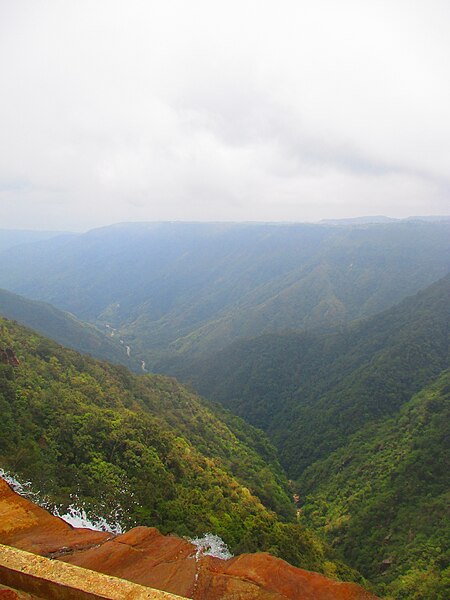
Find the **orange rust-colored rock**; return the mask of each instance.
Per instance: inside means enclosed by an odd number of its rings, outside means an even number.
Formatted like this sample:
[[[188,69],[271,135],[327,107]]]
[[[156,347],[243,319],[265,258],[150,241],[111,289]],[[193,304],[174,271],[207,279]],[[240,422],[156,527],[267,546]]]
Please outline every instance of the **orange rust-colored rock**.
[[[253,583],[263,589],[279,594],[276,598],[284,598],[304,600],[372,600],[376,597],[365,591],[357,584],[334,581],[319,574],[297,568],[266,553],[256,553],[254,554],[243,554],[226,561],[210,558],[208,568],[212,572],[219,573],[231,579],[242,579]]]
[[[86,548],[103,542],[111,536],[111,534],[85,529],[76,529],[28,500],[16,494],[4,480],[0,478],[0,543],[45,556],[49,556],[63,552],[69,552],[79,548]]]
[[[15,591],[3,588],[4,589],[0,588],[0,600],[19,600],[19,594]]]
[[[35,596],[31,595],[22,591],[13,590],[4,586],[0,585],[0,600],[43,600]]]
[[[58,560],[51,559],[8,546],[0,545],[0,580],[9,593],[16,594],[20,600],[182,600],[182,597],[174,595],[164,591],[152,589],[129,581],[65,563]]]
[[[138,527],[122,535],[114,535],[83,529],[74,529],[61,520],[14,493],[4,481],[0,479],[0,543],[20,548],[45,556],[50,556],[68,563],[197,600],[376,600],[376,597],[355,584],[338,582],[317,574],[297,568],[266,553],[246,554],[226,560],[205,556],[197,559],[195,546],[177,536],[163,536],[155,528]]]
[[[197,564],[195,557],[196,548],[188,542],[175,536],[164,536],[156,528],[138,527],[128,532],[89,550],[80,551],[60,558],[65,562],[119,577],[144,585],[188,597],[192,597],[194,586]]]

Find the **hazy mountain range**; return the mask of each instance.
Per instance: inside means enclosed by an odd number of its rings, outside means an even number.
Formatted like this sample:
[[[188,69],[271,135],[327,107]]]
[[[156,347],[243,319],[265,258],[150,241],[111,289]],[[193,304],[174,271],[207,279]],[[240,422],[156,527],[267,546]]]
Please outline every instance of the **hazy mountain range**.
[[[182,223],[124,224],[91,231],[85,234],[65,235],[16,247],[0,256],[0,286],[33,299],[48,302],[104,329],[105,323],[113,326],[136,354],[153,368],[162,357],[211,352],[238,338],[268,332],[327,326],[380,312],[445,275],[449,270],[450,222],[401,221],[397,223],[349,226],[256,224],[190,224]]]

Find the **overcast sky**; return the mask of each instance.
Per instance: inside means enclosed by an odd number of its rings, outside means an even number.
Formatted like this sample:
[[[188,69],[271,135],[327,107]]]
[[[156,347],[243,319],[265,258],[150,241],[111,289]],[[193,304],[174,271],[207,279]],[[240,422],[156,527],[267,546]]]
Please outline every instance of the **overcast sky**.
[[[446,0],[311,0],[307,1],[159,0],[0,0],[0,227],[80,230],[120,221],[155,220],[220,220],[305,221],[352,216],[383,214],[396,217],[450,213],[450,2]]]

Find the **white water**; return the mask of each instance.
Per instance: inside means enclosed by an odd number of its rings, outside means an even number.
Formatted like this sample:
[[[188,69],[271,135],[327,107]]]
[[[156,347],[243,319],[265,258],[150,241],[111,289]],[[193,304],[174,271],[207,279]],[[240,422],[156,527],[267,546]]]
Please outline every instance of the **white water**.
[[[8,472],[0,468],[0,477],[4,479],[11,487],[14,491],[20,495],[28,498],[35,503],[50,511],[54,515],[62,519],[73,527],[84,528],[116,534],[124,533],[122,527],[118,521],[113,518],[113,522],[109,522],[103,517],[95,515],[88,515],[85,509],[72,504],[67,509],[62,515],[59,507],[50,504],[46,499],[42,499],[39,493],[32,490],[32,486],[31,482],[21,482]]]
[[[113,515],[112,521],[108,521],[103,517],[95,515],[88,515],[85,509],[80,507],[72,503],[62,515],[60,511],[60,507],[52,506],[46,499],[42,499],[39,493],[33,491],[31,482],[21,482],[8,472],[0,468],[0,477],[4,479],[11,487],[15,492],[22,496],[29,498],[35,503],[43,507],[72,526],[78,528],[85,528],[94,530],[107,532],[118,535],[122,534],[124,531],[118,520],[119,514]],[[192,538],[187,540],[197,547],[196,556],[197,561],[202,556],[211,556],[223,560],[227,560],[233,557],[224,541],[218,536],[211,533],[205,533],[202,537]]]
[[[32,485],[30,481],[22,482],[18,481],[13,475],[6,471],[0,468],[0,477],[4,479],[10,486],[15,492],[22,496],[31,498],[38,497],[37,493],[33,492],[31,487]]]
[[[212,556],[223,560],[227,560],[233,557],[224,541],[218,536],[211,533],[207,533],[200,537],[188,540],[197,547],[196,558],[197,560],[202,556]]]
[[[109,523],[105,518],[97,516],[88,516],[84,508],[80,508],[72,504],[69,506],[64,514],[60,514],[59,510],[56,506],[52,511],[55,516],[59,517],[75,528],[86,528],[98,531],[108,532],[119,535],[123,533],[123,530],[121,526],[118,522],[113,523]]]

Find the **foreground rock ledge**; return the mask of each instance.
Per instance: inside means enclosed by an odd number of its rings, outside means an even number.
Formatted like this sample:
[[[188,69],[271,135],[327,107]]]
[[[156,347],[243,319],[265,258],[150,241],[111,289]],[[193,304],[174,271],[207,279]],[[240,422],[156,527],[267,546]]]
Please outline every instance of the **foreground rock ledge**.
[[[0,478],[0,544],[12,547],[66,563],[136,583],[154,589],[197,600],[377,600],[374,596],[356,584],[337,582],[318,574],[297,568],[266,553],[244,554],[225,561],[211,557],[196,558],[196,547],[184,540],[175,536],[163,536],[155,528],[137,527],[122,535],[116,535],[84,529],[76,529],[14,492],[5,481]],[[5,577],[0,568],[0,583],[14,587]],[[72,595],[60,595],[61,598],[84,598],[72,589]],[[93,584],[101,586],[100,579],[96,583],[96,574],[88,572]],[[64,570],[60,568],[61,592],[64,585]],[[124,594],[127,582],[123,582],[123,598],[136,596]],[[51,579],[52,569],[45,576]],[[0,547],[0,564],[3,553]]]
[[[4,584],[8,585],[9,589],[0,589],[0,600],[17,600],[39,599],[64,600],[74,599],[81,600],[183,600],[181,597],[158,590],[155,590],[120,579],[46,558],[7,546],[0,545],[0,581]]]

